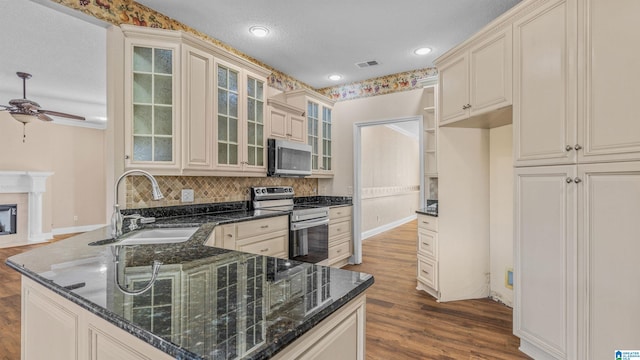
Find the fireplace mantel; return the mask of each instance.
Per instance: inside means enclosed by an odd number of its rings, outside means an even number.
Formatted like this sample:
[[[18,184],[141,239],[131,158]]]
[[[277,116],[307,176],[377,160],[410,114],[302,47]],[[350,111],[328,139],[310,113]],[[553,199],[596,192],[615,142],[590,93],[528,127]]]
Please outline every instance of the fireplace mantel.
[[[0,194],[15,193],[28,193],[28,243],[34,243],[49,240],[49,236],[43,233],[42,228],[43,207],[42,202],[42,195],[46,190],[46,181],[49,176],[53,175],[53,172],[21,171],[0,171]]]

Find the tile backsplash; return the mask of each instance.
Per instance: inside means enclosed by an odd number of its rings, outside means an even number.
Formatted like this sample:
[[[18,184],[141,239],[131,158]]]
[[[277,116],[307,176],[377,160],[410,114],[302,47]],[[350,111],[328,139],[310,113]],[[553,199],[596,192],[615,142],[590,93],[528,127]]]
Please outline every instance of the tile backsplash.
[[[129,176],[126,180],[126,205],[127,209],[213,203],[224,202],[243,201],[250,200],[248,189],[253,186],[292,186],[296,196],[317,196],[318,183],[317,179],[309,178],[247,177],[185,176],[155,176],[165,199],[157,201],[152,200],[150,182],[143,176]],[[194,189],[194,202],[185,204],[181,202],[181,189]]]

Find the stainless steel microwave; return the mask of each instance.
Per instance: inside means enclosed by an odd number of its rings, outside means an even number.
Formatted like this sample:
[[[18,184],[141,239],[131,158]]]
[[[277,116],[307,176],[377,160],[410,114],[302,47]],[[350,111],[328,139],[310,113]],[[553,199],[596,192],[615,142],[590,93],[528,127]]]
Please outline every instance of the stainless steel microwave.
[[[307,144],[276,139],[268,139],[268,162],[267,175],[279,177],[302,177],[311,175],[311,165],[312,147]]]

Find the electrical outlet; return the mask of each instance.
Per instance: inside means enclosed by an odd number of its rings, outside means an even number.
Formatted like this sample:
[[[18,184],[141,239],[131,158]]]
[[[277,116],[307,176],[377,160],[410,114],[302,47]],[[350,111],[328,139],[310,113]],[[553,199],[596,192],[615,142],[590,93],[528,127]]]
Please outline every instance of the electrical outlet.
[[[78,216],[76,215],[74,215],[73,219],[74,223],[76,221],[78,221]]]
[[[188,202],[194,202],[194,190],[192,189],[182,189],[181,194],[181,202],[185,203]]]

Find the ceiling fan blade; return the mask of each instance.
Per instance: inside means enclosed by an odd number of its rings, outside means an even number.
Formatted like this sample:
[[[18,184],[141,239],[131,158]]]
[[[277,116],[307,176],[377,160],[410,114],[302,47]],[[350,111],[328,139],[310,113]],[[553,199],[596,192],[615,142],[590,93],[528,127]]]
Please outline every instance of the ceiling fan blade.
[[[39,120],[46,121],[53,121],[53,119],[45,114],[43,113],[39,113],[35,115]]]
[[[55,116],[68,118],[78,120],[86,120],[85,117],[59,112],[47,110],[39,110],[39,114],[46,114]]]

